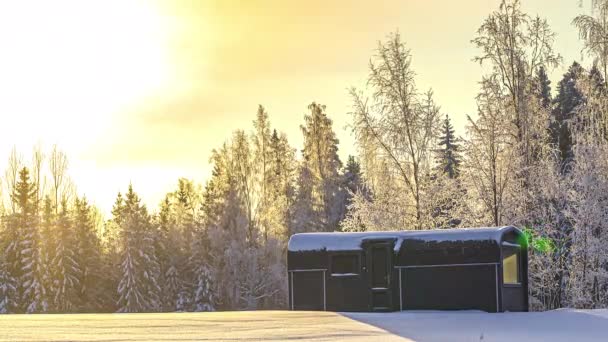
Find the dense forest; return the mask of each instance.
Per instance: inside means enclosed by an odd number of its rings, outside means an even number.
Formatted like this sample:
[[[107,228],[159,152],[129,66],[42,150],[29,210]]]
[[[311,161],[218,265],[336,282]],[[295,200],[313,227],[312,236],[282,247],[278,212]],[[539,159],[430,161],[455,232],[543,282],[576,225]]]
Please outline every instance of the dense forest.
[[[318,103],[310,103],[300,125],[304,140],[300,151],[290,144],[286,135],[273,128],[267,110],[260,104],[251,126],[238,130],[212,152],[213,173],[204,185],[183,178],[155,209],[145,207],[132,185],[117,195],[111,217],[104,217],[79,194],[70,179],[68,158],[57,146],[47,151],[38,146],[27,159],[14,150],[2,179],[3,200],[0,233],[0,313],[198,311],[285,308],[287,299],[285,248],[290,235],[298,232],[392,230],[517,225],[527,233],[530,249],[530,305],[535,311],[564,307],[591,308],[608,307],[608,17],[608,0],[593,0],[591,14],[574,17],[572,29],[579,31],[588,67],[573,61],[565,62],[552,47],[556,37],[545,19],[522,12],[519,0],[506,0],[481,23],[471,42],[479,53],[470,57],[480,64],[480,75],[476,114],[468,116],[465,137],[457,137],[449,115],[442,112],[431,91],[417,89],[412,54],[398,32],[388,35],[370,58],[368,79],[364,89],[351,88],[352,107],[350,128],[356,138],[358,155],[341,161],[329,109]],[[563,63],[572,63],[554,87],[547,74]]]

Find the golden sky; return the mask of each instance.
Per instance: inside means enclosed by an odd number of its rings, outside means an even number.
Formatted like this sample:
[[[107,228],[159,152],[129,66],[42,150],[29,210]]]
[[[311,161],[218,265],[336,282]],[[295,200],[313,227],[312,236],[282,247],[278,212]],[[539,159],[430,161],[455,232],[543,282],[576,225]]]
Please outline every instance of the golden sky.
[[[68,153],[71,175],[79,190],[108,213],[118,190],[124,191],[130,181],[149,205],[156,206],[166,191],[172,191],[180,175],[203,182],[210,172],[209,158],[211,149],[219,146],[237,128],[250,129],[259,103],[267,108],[273,126],[287,133],[292,145],[301,148],[302,139],[299,127],[308,104],[314,101],[325,104],[339,138],[342,159],[354,151],[354,140],[348,130],[350,103],[346,88],[364,85],[369,59],[377,42],[398,29],[411,50],[419,88],[423,90],[432,87],[443,111],[451,115],[459,132],[463,132],[465,114],[475,114],[475,96],[483,69],[471,60],[477,52],[470,41],[486,16],[499,5],[499,0],[290,1],[272,0],[163,1],[143,0],[69,0],[39,1],[0,1],[0,166],[3,170],[10,150],[15,144],[28,163],[33,145],[40,143],[46,146],[57,144]],[[554,84],[574,58],[580,61],[580,43],[570,20],[579,13],[588,10],[589,3],[579,7],[579,0],[522,0],[525,11],[545,17],[558,35],[555,48],[564,58],[564,65],[552,74]]]

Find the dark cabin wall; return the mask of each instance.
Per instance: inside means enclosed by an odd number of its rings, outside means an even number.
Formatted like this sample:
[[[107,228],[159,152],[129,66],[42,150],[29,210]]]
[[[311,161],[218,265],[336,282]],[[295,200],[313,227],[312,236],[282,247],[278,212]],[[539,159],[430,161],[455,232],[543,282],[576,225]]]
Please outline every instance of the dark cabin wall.
[[[320,251],[313,251],[297,252],[289,251],[287,255],[288,270],[297,270],[320,269],[329,269],[328,260],[328,255],[327,251],[322,250]]]
[[[305,252],[288,252],[288,273],[289,298],[290,308],[297,310],[324,310],[324,303],[323,282],[327,272],[317,271],[308,271],[318,269],[328,269],[326,251],[307,251]],[[303,272],[289,272],[293,270],[308,270]]]
[[[523,311],[527,311],[527,308],[525,302],[523,287],[511,287],[505,286],[503,289],[503,306],[502,311],[519,312]]]
[[[496,263],[500,258],[500,250],[498,244],[495,240],[465,241],[431,241],[410,239],[406,239],[402,244],[401,248],[397,257],[396,265],[401,266],[426,265],[465,264],[474,263]]]
[[[366,275],[351,276],[345,277],[332,277],[331,274],[328,278],[327,285],[328,303],[327,301],[328,310],[333,311],[343,311],[347,312],[366,311],[370,311],[369,302],[369,298],[367,282],[365,281]]]
[[[293,301],[295,310],[323,310],[323,277],[325,277],[325,298],[326,309],[330,311],[369,311],[369,293],[366,268],[366,259],[362,251],[338,252],[312,251],[310,252],[288,252],[288,271],[298,270],[298,272],[288,272],[290,291],[290,308],[292,299],[291,288],[291,281],[293,273]],[[332,276],[331,260],[333,255],[345,255],[343,254],[358,255],[357,275],[341,276]],[[301,272],[299,271],[312,269],[323,269],[327,271]]]

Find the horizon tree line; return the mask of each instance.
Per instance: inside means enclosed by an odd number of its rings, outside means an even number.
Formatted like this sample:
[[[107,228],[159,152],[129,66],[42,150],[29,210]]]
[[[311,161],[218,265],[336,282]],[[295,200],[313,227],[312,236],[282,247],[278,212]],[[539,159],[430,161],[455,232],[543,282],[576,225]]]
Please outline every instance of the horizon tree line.
[[[483,66],[477,97],[477,114],[467,116],[465,137],[457,137],[449,115],[442,111],[431,90],[418,90],[412,54],[398,32],[379,42],[370,62],[367,86],[348,90],[352,100],[351,127],[357,143],[358,156],[349,156],[345,164],[338,156],[339,143],[325,105],[314,102],[309,105],[300,127],[304,138],[300,156],[285,135],[272,127],[267,110],[260,104],[251,127],[237,131],[211,153],[212,174],[204,185],[182,177],[156,208],[147,208],[131,185],[116,197],[110,218],[105,218],[78,193],[69,176],[68,157],[55,146],[47,156],[40,145],[35,148],[28,166],[13,149],[2,183],[4,196],[0,234],[0,313],[197,311],[286,308],[287,302],[285,247],[291,234],[303,232],[390,230],[516,225],[525,230],[530,248],[530,304],[535,311],[562,307],[593,308],[608,307],[608,100],[606,61],[608,57],[608,0],[592,0],[592,15],[580,15],[572,21],[584,43],[584,52],[594,60],[588,70],[575,60],[558,83],[554,97],[548,73],[563,62],[553,46],[556,37],[546,20],[523,12],[519,0],[504,0],[481,24],[472,42],[479,52],[472,58]]]

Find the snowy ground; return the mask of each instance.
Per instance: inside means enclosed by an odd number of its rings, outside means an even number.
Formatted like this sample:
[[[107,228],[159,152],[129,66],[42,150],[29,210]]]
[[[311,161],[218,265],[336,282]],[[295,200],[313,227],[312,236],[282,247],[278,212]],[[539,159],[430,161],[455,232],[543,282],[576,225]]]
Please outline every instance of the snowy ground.
[[[344,314],[352,319],[369,324],[414,341],[503,341],[507,342],[540,341],[608,341],[608,310],[557,310],[548,312],[510,313],[489,313],[473,311],[451,312],[407,312],[384,314],[360,313]]]
[[[545,313],[515,313],[493,314],[478,312],[414,312],[392,313],[347,313],[270,311],[150,314],[89,314],[67,315],[0,315],[0,341],[163,341],[167,340],[188,341],[231,341],[247,339],[253,340],[344,341],[542,341],[608,341],[608,310],[581,311],[577,310],[559,310]]]

